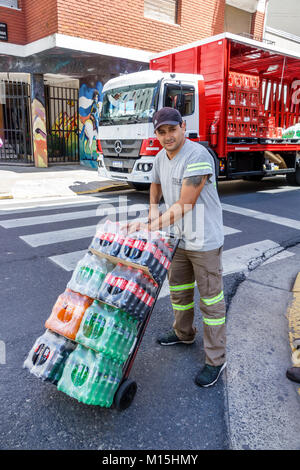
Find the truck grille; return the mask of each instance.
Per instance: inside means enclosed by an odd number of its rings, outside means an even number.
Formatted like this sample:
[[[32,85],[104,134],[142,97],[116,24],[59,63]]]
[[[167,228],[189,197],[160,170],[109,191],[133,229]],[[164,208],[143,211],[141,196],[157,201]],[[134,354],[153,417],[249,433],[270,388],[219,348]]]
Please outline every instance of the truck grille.
[[[110,171],[114,172],[127,173],[131,173],[133,168],[136,161],[135,159],[129,158],[123,158],[117,156],[117,154],[114,158],[108,157],[104,157],[104,163],[106,168]],[[116,161],[122,162],[122,167],[116,167],[113,162],[117,162]]]
[[[104,157],[127,158],[138,158],[139,156],[142,140],[140,139],[135,140],[121,139],[115,139],[113,140],[101,140],[101,145]],[[116,148],[121,151],[116,151]]]

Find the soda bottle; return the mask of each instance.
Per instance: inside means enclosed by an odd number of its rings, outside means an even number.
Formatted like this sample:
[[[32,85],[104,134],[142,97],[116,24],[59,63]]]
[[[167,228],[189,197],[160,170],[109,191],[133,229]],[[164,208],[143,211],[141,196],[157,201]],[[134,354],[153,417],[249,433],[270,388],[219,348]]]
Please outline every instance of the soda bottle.
[[[77,345],[73,342],[46,329],[46,332],[36,340],[25,361],[24,360],[23,368],[27,368],[33,374],[43,380],[56,384],[60,378],[67,358]]]
[[[85,311],[92,303],[93,299],[75,292],[74,292],[67,288],[58,298],[53,308],[50,316],[45,323],[45,327],[74,341],[75,338]]]
[[[97,350],[102,352],[106,355],[121,363],[127,360],[129,350],[130,350],[137,334],[137,322],[131,320],[128,314],[120,309],[117,309],[109,306],[105,306],[106,312],[106,322],[104,331],[97,345]]]
[[[131,252],[133,247],[136,240],[133,236],[134,235],[130,235],[125,237],[122,247],[119,253],[119,257],[123,259],[127,259],[129,260],[131,256]]]
[[[112,405],[114,395],[119,385],[122,375],[122,370],[121,365],[101,353],[97,353],[91,349],[87,349],[79,344],[74,351],[69,357],[67,361],[61,378],[57,386],[58,390],[63,392],[83,403],[93,405],[108,407]]]
[[[78,331],[76,337],[76,341],[88,347],[98,350],[97,343],[103,333],[106,323],[106,317],[104,308],[104,304],[100,303],[99,301],[95,300],[91,306],[86,310],[82,320]]]
[[[111,245],[110,250],[106,253],[112,256],[118,256],[119,254],[125,239],[125,235],[121,233],[117,233],[115,237],[113,242]]]
[[[128,281],[125,287],[123,294],[120,299],[119,304],[120,308],[129,313],[133,313],[138,304],[139,300],[137,296],[137,292],[139,288],[140,281],[143,275],[142,271],[134,269],[131,267],[127,267],[127,277]]]
[[[140,259],[143,252],[145,248],[147,241],[145,238],[137,238],[134,243],[129,257],[134,262],[140,262]]]
[[[151,238],[149,238],[146,242],[142,253],[140,259],[139,263],[144,266],[148,266],[149,270],[152,264],[155,253],[156,253],[157,247]]]
[[[111,304],[112,302],[112,297],[111,293],[116,281],[117,281],[117,275],[116,277],[117,272],[114,267],[113,271],[107,274],[103,282],[99,292],[99,300],[101,300],[104,302]]]
[[[120,307],[120,303],[121,303],[124,291],[129,280],[131,275],[131,269],[133,268],[129,268],[124,266],[120,263],[118,263],[117,266],[114,271],[115,271],[115,280],[114,285],[111,291],[111,304],[115,306]]]
[[[98,300],[100,290],[103,282],[108,272],[110,272],[114,269],[114,265],[107,260],[103,258],[95,260],[95,262],[92,276],[89,281],[82,293]]]

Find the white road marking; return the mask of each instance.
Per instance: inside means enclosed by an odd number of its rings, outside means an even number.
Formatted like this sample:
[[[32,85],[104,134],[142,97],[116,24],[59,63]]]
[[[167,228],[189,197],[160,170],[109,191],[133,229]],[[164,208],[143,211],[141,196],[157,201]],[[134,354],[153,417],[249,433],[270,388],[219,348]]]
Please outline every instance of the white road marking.
[[[233,274],[234,273],[248,271],[248,266],[250,261],[260,257],[265,253],[267,257],[271,256],[281,250],[282,248],[280,245],[271,240],[264,240],[259,242],[244,245],[228,250],[224,250],[223,255],[223,275]]]
[[[79,250],[81,251],[77,251],[68,253],[62,255],[58,255],[49,257],[50,261],[51,260],[63,269],[67,271],[72,271],[74,270],[76,266],[78,261],[87,253],[87,250]]]
[[[226,211],[257,219],[257,220],[261,220],[265,222],[269,222],[299,230],[300,230],[300,221],[279,216],[254,210],[227,204],[222,204],[223,211]]]
[[[289,187],[283,186],[281,186],[275,189],[272,189],[257,191],[258,193],[275,194],[290,191],[300,190],[300,187],[288,186]]]

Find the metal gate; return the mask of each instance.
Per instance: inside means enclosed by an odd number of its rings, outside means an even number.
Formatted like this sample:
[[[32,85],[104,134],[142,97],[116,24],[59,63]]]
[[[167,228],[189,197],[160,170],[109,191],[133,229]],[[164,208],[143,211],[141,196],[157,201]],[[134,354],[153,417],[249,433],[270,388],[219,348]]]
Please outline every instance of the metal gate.
[[[47,129],[47,137],[48,159],[49,164],[58,163],[79,162],[79,115],[78,110],[79,100],[78,96],[79,92],[77,88],[68,88],[46,85],[45,90],[46,115]]]
[[[34,161],[32,153],[31,113],[30,86],[28,83],[4,80],[0,80],[0,136],[2,143],[0,141],[0,163],[5,164],[14,163],[27,164],[32,165]]]

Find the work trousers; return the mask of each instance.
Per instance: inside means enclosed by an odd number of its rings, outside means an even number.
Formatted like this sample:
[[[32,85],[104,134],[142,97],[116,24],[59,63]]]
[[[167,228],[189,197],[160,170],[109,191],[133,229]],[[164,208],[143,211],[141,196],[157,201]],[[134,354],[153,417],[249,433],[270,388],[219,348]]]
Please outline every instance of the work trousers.
[[[225,323],[226,315],[226,310],[223,290],[222,267],[222,247],[214,250],[203,252],[191,251],[178,248],[173,259],[168,273],[171,301],[175,317],[175,321],[173,325],[174,330],[178,338],[184,341],[194,340],[196,329],[193,325],[194,319],[194,289],[196,281],[200,294],[200,308],[202,313],[203,325],[203,333],[204,349],[206,357],[206,363],[214,366],[218,366],[224,363],[226,359],[226,327]]]

